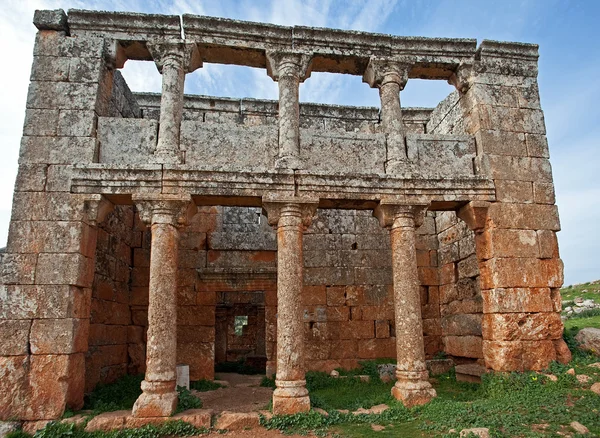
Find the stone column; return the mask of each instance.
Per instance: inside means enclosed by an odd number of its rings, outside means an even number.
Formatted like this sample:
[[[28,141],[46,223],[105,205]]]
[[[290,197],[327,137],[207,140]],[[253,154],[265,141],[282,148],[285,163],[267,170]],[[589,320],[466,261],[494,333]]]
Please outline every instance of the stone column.
[[[148,47],[162,75],[162,87],[158,141],[154,158],[157,163],[176,164],[183,162],[183,154],[179,149],[180,131],[183,109],[185,74],[194,70],[202,64],[195,44],[179,42],[169,42],[167,43],[149,43]]]
[[[387,139],[387,150],[386,173],[393,173],[397,171],[403,162],[407,161],[407,156],[405,144],[405,131],[402,119],[402,115],[399,92],[405,88],[408,78],[409,65],[400,61],[371,58],[363,77],[363,81],[367,83],[373,88],[378,88],[381,101],[381,124]]]
[[[381,204],[375,209],[375,215],[379,220],[381,225],[390,229],[392,257],[397,354],[396,383],[392,390],[392,395],[406,406],[411,407],[429,402],[436,394],[428,380],[428,373],[425,361],[420,295],[415,243],[415,230],[422,222],[425,208],[421,206],[390,204]]]
[[[290,169],[302,169],[302,162],[300,157],[299,138],[299,83],[304,81],[310,74],[310,56],[305,54],[290,52],[267,52],[267,72],[279,85],[279,156],[274,167]]]
[[[282,414],[291,414],[310,410],[310,401],[306,387],[304,357],[304,331],[301,310],[301,296],[303,285],[303,257],[302,252],[303,232],[309,225],[316,211],[317,202],[298,199],[292,199],[285,201],[263,202],[270,224],[276,228],[278,245],[277,290],[277,357],[276,388],[273,395],[273,413],[277,415]]]
[[[134,195],[134,201],[139,211],[141,219],[151,227],[152,236],[151,247],[146,365],[145,379],[142,383],[143,392],[137,400],[133,408],[133,415],[139,417],[169,417],[175,410],[177,403],[176,380],[177,322],[177,279],[179,227],[185,224],[195,210],[189,195],[158,195]]]

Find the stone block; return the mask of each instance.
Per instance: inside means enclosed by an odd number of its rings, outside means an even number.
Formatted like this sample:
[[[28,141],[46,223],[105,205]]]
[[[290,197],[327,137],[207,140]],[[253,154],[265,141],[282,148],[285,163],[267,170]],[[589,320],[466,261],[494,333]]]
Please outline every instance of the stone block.
[[[549,158],[549,149],[547,139],[545,135],[533,134],[526,134],[526,138],[527,150],[529,156],[534,157]]]
[[[485,260],[497,257],[500,258],[512,257],[523,258],[537,258],[540,254],[538,242],[538,234],[533,230],[497,229],[488,229],[476,236],[476,245],[477,255],[481,260]]]
[[[44,164],[20,164],[15,185],[15,191],[31,191],[35,192],[40,191],[44,191],[46,184],[48,166]]]
[[[483,309],[484,313],[507,313],[530,312],[549,312],[554,311],[550,288],[499,288],[497,289],[485,290],[481,292],[483,299]]]
[[[33,81],[30,83],[27,101],[27,108],[38,109],[65,109],[84,110],[95,109],[97,101],[97,85],[65,82]]]
[[[550,313],[503,313],[485,314],[482,323],[483,335],[484,339],[488,340],[511,341],[520,340],[524,341],[531,340],[560,339],[562,336],[563,326],[559,313],[552,312]]]
[[[475,255],[472,255],[467,258],[457,263],[457,271],[459,279],[464,279],[468,278],[475,277],[479,274],[478,260]]]
[[[12,418],[25,418],[28,416],[27,411],[29,408],[30,398],[28,377],[30,365],[30,359],[28,355],[23,355],[19,356],[0,356],[0,419],[5,420]]]
[[[460,314],[458,315],[449,315],[441,318],[441,334],[445,336],[482,336],[482,314]]]
[[[375,337],[378,338],[387,338],[391,336],[392,335],[391,330],[391,325],[389,320],[378,320],[380,321],[375,321]]]
[[[85,359],[83,353],[66,355],[31,355],[30,388],[31,397],[30,418],[35,419],[48,419],[60,417],[66,407],[76,410],[81,409],[83,404],[85,369]]]
[[[29,354],[29,332],[32,324],[31,320],[5,320],[0,322],[0,356],[16,356]]]
[[[12,220],[71,221],[87,221],[87,216],[84,204],[84,197],[80,195],[76,195],[68,193],[59,193],[15,192],[13,202]]]
[[[34,283],[35,279],[36,266],[38,257],[38,254],[25,254],[5,253],[2,259],[2,264],[0,264],[0,284],[8,285],[15,284],[25,285]]]
[[[485,154],[511,156],[519,156],[526,157],[528,154],[526,143],[526,138],[524,133],[511,132],[494,130],[479,130],[475,135],[478,152],[480,155]]]
[[[58,136],[77,137],[90,137],[95,135],[97,119],[97,117],[94,111],[72,110],[64,110],[60,110],[58,121],[57,132]]]
[[[35,283],[39,285],[46,284],[65,284],[83,287],[91,287],[94,275],[94,265],[93,260],[77,253],[65,254],[48,254],[44,253],[39,255],[38,259],[35,279]]]
[[[471,314],[478,314],[482,313],[482,301],[481,297],[475,297],[475,298],[453,301],[448,304],[442,304],[440,307],[440,315],[443,317],[448,315]]]
[[[534,202],[533,185],[536,184],[545,184],[543,183],[533,183],[529,181],[495,180],[496,194],[496,200],[500,202],[515,203],[530,203]]]
[[[556,234],[554,231],[546,230],[537,231],[537,238],[539,246],[539,257],[543,259],[555,259],[559,257],[559,253],[558,242]]]
[[[30,78],[31,81],[64,82],[68,80],[70,60],[65,57],[41,56],[34,56]]]
[[[81,222],[57,221],[18,221],[14,220],[10,224],[9,232],[11,236],[6,247],[10,252],[19,253],[77,253],[89,258],[94,258],[96,246],[95,231],[89,224]]]
[[[69,192],[70,190],[72,173],[73,167],[69,165],[49,165],[47,173],[47,182],[45,188],[46,192]]]
[[[396,357],[396,337],[389,337],[391,338],[373,339],[364,339],[358,340],[358,359],[391,358]]]
[[[561,287],[563,283],[563,265],[560,259],[509,258],[495,258],[480,263],[480,274],[481,289],[534,287],[535,288],[543,287],[557,288]]]
[[[483,358],[482,343],[482,338],[479,336],[443,336],[444,351],[451,356],[474,358],[478,359]]]
[[[331,287],[327,287],[326,290],[327,300],[326,304],[329,306],[344,306],[346,303],[346,295],[344,286],[335,286]]]
[[[535,182],[533,183],[534,201],[538,204],[554,204],[556,200],[555,194],[554,183]]]
[[[488,228],[503,228],[514,229],[537,230],[547,230],[560,231],[560,226],[557,207],[553,205],[521,204],[492,203],[489,208],[488,213]]]
[[[54,10],[35,10],[34,14],[33,23],[38,30],[66,31],[68,28],[67,20],[67,16],[63,9],[56,9]]]
[[[419,281],[421,285],[434,286],[438,285],[440,283],[439,276],[439,272],[437,268],[431,267],[418,267],[418,273]]]
[[[336,267],[320,267],[316,268],[304,268],[304,285],[349,285],[354,284],[355,280],[354,278],[355,272],[351,269]],[[358,270],[363,268],[354,268]]]
[[[98,121],[99,163],[134,164],[147,161],[147,157],[153,153],[156,147],[158,132],[158,124],[156,120],[138,119],[125,119],[117,118],[99,117]]]
[[[55,136],[57,133],[59,110],[49,109],[27,109],[26,111],[23,131],[23,135],[28,136]]]
[[[42,286],[24,285],[0,285],[0,318],[7,319],[50,318],[89,318],[91,290],[69,286],[52,286],[46,285]]]
[[[101,83],[105,72],[104,60],[100,59],[95,59],[76,57],[70,58],[69,73],[69,82],[74,83],[87,83],[94,84]]]
[[[228,430],[232,431],[243,430],[251,428],[257,428],[259,425],[259,415],[257,412],[245,413],[223,411],[216,421],[215,426],[216,430]]]
[[[89,319],[42,319],[34,321],[31,328],[30,343],[31,353],[35,355],[86,353],[88,348],[89,326]]]
[[[541,182],[548,183],[552,182],[552,170],[549,160],[544,158],[528,157],[519,157],[496,155],[484,155],[476,158],[475,165],[480,172],[491,177],[495,180],[501,180]]]

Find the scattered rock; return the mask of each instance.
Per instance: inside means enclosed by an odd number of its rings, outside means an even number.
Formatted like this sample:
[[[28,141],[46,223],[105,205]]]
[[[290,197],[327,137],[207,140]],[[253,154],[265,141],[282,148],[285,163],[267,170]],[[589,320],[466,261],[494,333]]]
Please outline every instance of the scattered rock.
[[[132,411],[124,410],[122,411],[118,411],[103,413],[91,419],[86,426],[85,430],[86,432],[103,431],[109,431],[115,429],[121,429],[124,427],[127,416],[131,414]]]
[[[575,297],[573,301],[574,301],[575,304],[578,304],[583,302],[584,301],[583,298],[579,297]]]
[[[568,307],[567,307],[563,310],[566,312],[572,312],[573,308],[570,306]]]
[[[588,328],[590,327],[581,329],[575,337],[576,341],[578,341],[580,345],[580,348],[591,352],[596,355],[600,356],[600,329],[596,328]]]
[[[380,379],[385,383],[386,383],[397,380],[396,379],[395,373],[396,369],[396,365],[391,363],[389,364],[381,364],[377,366],[379,374]]]
[[[312,408],[312,410],[326,417],[330,416],[329,415],[328,412],[323,409],[319,408]]]
[[[593,363],[586,366],[596,368],[600,369],[600,362],[595,362],[597,363]]]
[[[389,406],[385,404],[380,404],[375,406],[374,406],[369,409],[370,413],[375,414],[379,414],[389,409]]]
[[[433,376],[447,373],[455,366],[453,359],[432,359],[426,361],[426,365],[429,372],[431,376]]]
[[[220,430],[242,430],[248,428],[254,428],[259,426],[259,414],[256,412],[243,413],[239,412],[233,412],[223,411],[215,423],[215,429]]]
[[[331,377],[338,378],[340,375],[338,371],[336,370],[332,370],[330,374]]]
[[[370,376],[368,375],[358,375],[357,377],[363,382],[370,382]]]
[[[85,423],[87,418],[87,415],[78,414],[68,418],[61,420],[61,423],[66,424],[74,424],[79,427]]]
[[[587,383],[592,379],[588,376],[583,374],[579,375],[576,375],[576,380],[577,378],[578,382],[583,384]]]
[[[572,368],[571,368],[565,372],[567,373],[565,374],[571,375],[575,375],[576,373],[574,369]]]
[[[596,382],[591,386],[590,390],[598,395],[600,395],[600,382]]]
[[[488,438],[490,437],[489,430],[488,428],[471,428],[469,429],[463,429],[460,433],[459,437],[466,437],[470,435],[471,434],[473,434],[481,438]]]
[[[269,420],[273,418],[273,415],[271,411],[266,410],[263,410],[259,411],[259,414],[263,416],[266,420]]]
[[[575,314],[579,314],[583,312],[583,309],[580,307],[576,307],[575,309],[574,307],[574,312]]]
[[[22,428],[23,432],[33,435],[36,432],[40,430],[45,428],[52,420],[41,420],[37,421],[27,421],[23,423]]]
[[[20,429],[21,425],[19,422],[5,421],[0,421],[0,438],[4,438],[8,433],[16,431]]]
[[[558,377],[552,374],[543,374],[547,379],[553,382],[557,382],[558,381]]]
[[[371,424],[371,429],[376,432],[381,431],[385,429],[385,427],[381,425]]]
[[[356,409],[358,410],[352,412],[353,415],[369,414],[370,413],[368,409],[362,408]]]
[[[580,423],[576,421],[574,421],[570,423],[571,428],[573,428],[577,433],[582,434],[587,434],[589,433],[589,429]]]
[[[337,411],[342,414],[349,414],[350,411],[346,409],[338,409]]]

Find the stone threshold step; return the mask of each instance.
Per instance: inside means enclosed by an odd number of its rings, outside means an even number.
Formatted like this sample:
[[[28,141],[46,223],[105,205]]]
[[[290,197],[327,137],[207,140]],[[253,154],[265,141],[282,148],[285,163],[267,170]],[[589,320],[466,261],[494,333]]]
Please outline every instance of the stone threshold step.
[[[456,365],[455,368],[456,380],[459,381],[475,383],[481,383],[481,376],[487,373],[487,369],[483,366],[476,364],[464,364],[460,365]]]

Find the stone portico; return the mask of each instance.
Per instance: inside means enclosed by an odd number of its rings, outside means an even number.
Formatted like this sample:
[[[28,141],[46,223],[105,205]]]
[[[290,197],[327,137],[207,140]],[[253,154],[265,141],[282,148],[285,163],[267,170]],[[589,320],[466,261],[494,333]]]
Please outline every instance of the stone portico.
[[[425,361],[441,351],[460,364],[474,364],[496,371],[542,370],[553,360],[569,361],[560,319],[562,268],[556,237],[559,225],[543,117],[537,87],[537,45],[465,39],[420,38],[254,23],[207,17],[55,10],[35,12],[34,23],[38,28],[7,250],[2,261],[0,291],[0,418],[33,421],[59,418],[66,408],[81,409],[85,392],[128,373],[146,373],[133,417],[168,417],[176,410],[176,365],[188,363],[192,379],[213,378],[215,362],[241,358],[266,363],[266,373],[275,375],[273,413],[287,414],[310,410],[305,371],[355,367],[359,360],[393,357],[398,362],[392,394],[408,407],[427,403],[435,396]],[[278,102],[183,95],[185,78],[205,63],[233,64],[264,69],[280,88]],[[380,94],[380,109],[299,103],[299,87],[314,72],[358,75]],[[414,78],[449,81],[456,89],[434,109],[402,108],[400,96],[407,82]],[[132,93],[119,71],[128,60],[154,62],[162,76],[162,94]],[[240,328],[236,333],[233,323],[240,316]]]

